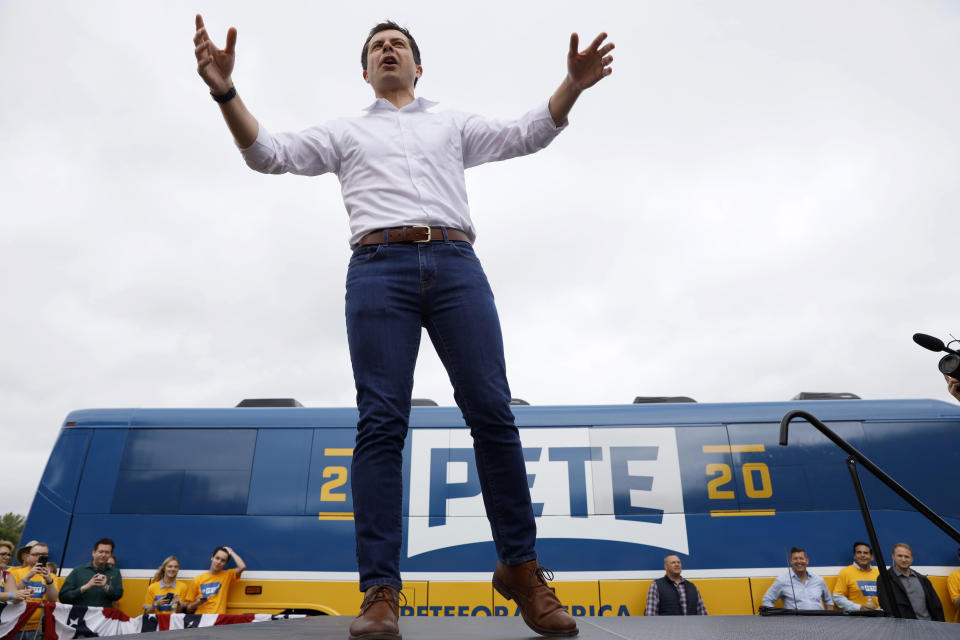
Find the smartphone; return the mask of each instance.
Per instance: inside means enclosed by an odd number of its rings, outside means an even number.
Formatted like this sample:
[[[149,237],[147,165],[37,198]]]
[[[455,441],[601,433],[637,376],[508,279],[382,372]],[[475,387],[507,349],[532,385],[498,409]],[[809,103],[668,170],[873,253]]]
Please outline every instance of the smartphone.
[[[37,564],[39,566],[46,566],[46,565],[48,561],[49,560],[48,555],[42,555],[38,557]]]
[[[174,593],[170,592],[165,595],[163,599],[168,603],[173,601]]]
[[[102,569],[96,569],[95,571],[95,575],[106,575],[106,571]]]

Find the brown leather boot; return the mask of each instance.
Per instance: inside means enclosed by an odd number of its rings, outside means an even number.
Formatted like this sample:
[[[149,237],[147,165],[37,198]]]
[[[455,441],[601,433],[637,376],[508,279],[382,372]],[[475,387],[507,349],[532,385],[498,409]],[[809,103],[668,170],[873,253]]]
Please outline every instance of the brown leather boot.
[[[537,633],[544,636],[574,636],[579,633],[575,620],[563,607],[556,595],[554,589],[548,586],[547,579],[553,579],[552,573],[538,566],[538,561],[534,560],[517,566],[508,566],[498,562],[493,578],[493,586],[504,598],[515,601],[526,624]]]
[[[399,593],[397,589],[387,585],[376,585],[365,591],[364,598],[359,615],[354,620],[349,627],[350,640],[403,640],[398,628],[399,606]]]

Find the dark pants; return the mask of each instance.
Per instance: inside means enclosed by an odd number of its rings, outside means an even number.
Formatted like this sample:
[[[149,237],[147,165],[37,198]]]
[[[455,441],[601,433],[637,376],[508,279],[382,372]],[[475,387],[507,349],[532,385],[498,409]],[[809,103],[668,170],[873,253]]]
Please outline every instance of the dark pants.
[[[481,266],[469,242],[442,242],[415,244],[381,244],[356,248],[350,261],[346,286],[346,324],[357,393],[359,420],[351,473],[361,591],[379,583],[401,588],[399,565],[402,534],[402,452],[408,427],[414,371],[421,335],[421,327],[425,327],[451,380],[456,401],[471,432],[482,493],[498,557],[511,566],[535,559],[536,529],[519,435],[509,406],[510,392],[506,378],[502,338],[493,295]]]

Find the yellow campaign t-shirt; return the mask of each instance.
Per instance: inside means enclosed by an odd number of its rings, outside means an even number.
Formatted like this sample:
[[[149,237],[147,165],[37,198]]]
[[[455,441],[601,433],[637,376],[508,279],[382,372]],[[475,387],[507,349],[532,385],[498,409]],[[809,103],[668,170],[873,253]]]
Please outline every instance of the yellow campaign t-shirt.
[[[844,596],[852,602],[861,606],[866,605],[868,597],[873,598],[873,603],[877,605],[877,582],[879,571],[876,567],[872,567],[867,571],[863,571],[855,563],[839,571],[832,593],[837,593]]]
[[[951,602],[955,602],[958,597],[960,597],[960,568],[950,574],[947,579],[947,585],[949,597]],[[958,609],[956,621],[960,623],[960,609]]]
[[[163,584],[162,580],[148,585],[145,595],[143,605],[147,607],[151,606],[156,607],[157,612],[172,612],[172,605],[166,602],[162,603],[158,602],[162,599],[169,593],[177,594],[181,603],[186,602],[186,595],[188,588],[188,583],[181,581],[176,581],[172,587]]]
[[[42,602],[46,594],[47,586],[42,575],[36,573],[24,584],[33,591],[33,595],[27,600],[34,602]],[[20,581],[29,573],[32,567],[20,566],[10,568],[9,572],[14,578],[16,582],[16,587],[19,588]],[[43,611],[42,607],[36,610],[31,616],[25,627],[25,630],[36,630]],[[51,576],[58,588],[62,582],[57,577]]]
[[[202,593],[208,599],[193,612],[199,614],[210,613],[222,614],[226,613],[227,603],[227,595],[231,584],[236,578],[236,569],[228,569],[215,574],[206,572],[194,578],[190,585],[187,595],[187,602],[195,601]]]

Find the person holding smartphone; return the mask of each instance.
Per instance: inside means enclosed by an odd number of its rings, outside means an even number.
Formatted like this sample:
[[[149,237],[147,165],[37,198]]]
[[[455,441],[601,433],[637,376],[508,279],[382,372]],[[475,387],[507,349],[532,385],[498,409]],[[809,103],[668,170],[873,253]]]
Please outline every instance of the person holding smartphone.
[[[69,575],[60,590],[60,601],[67,604],[80,604],[99,607],[111,607],[113,603],[119,601],[123,595],[123,587],[120,571],[114,567],[109,567],[107,562],[114,550],[114,542],[108,538],[103,538],[95,543],[91,562],[74,568]]]
[[[26,600],[30,602],[57,602],[58,592],[57,582],[47,566],[49,558],[49,548],[47,544],[42,542],[35,542],[24,556],[24,565],[10,569],[17,589],[30,589],[31,594]],[[25,637],[32,637],[39,625],[42,614],[42,608],[35,611],[24,627]]]
[[[180,560],[175,556],[168,556],[160,566],[148,584],[143,603],[144,613],[173,613],[180,612],[185,600],[188,583],[177,580],[180,567]]]

